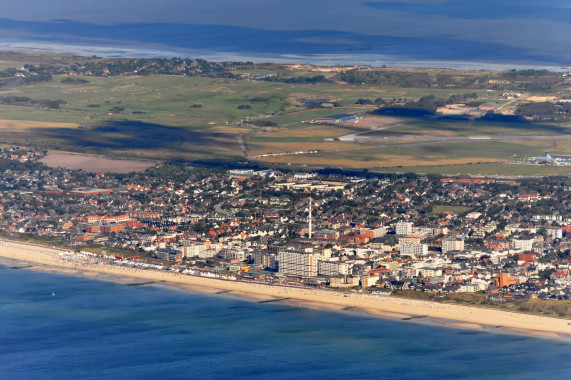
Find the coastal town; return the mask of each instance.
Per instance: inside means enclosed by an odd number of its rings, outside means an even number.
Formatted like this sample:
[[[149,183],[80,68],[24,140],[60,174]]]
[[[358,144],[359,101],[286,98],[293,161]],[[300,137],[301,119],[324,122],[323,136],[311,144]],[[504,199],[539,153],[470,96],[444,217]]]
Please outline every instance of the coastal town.
[[[125,174],[92,173],[66,168],[50,168],[37,161],[47,151],[6,146],[1,153],[2,175],[0,182],[0,228],[5,238],[40,242],[68,249],[67,260],[102,258],[116,265],[158,268],[183,273],[270,284],[333,289],[382,295],[402,291],[439,294],[464,293],[484,293],[489,303],[515,302],[528,299],[567,300],[571,294],[569,270],[571,241],[571,216],[560,211],[569,209],[571,181],[566,177],[522,178],[474,178],[431,175],[370,173],[366,171],[349,173],[334,169],[305,172],[245,167],[204,166],[182,162],[164,162],[144,171]]]

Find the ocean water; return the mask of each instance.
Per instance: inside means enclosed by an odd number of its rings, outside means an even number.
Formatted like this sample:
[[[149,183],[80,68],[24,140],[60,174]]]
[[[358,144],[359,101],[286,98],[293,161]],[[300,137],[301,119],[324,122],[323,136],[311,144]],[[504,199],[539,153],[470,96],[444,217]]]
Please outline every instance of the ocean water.
[[[571,7],[568,0],[502,2],[495,0],[425,0],[403,1],[377,0],[292,0],[288,1],[234,0],[121,0],[102,0],[78,4],[75,0],[35,1],[28,7],[16,2],[4,3],[0,17],[0,49],[43,49],[64,52],[110,56],[180,56],[218,60],[234,59],[327,64],[359,64],[399,66],[423,66],[469,68],[508,68],[537,67],[558,68],[571,65]]]
[[[447,328],[408,322],[386,320],[374,317],[273,304],[261,304],[225,296],[206,296],[155,286],[133,287],[118,283],[0,266],[0,379],[129,379],[262,378],[267,379],[330,378],[439,379],[469,378],[474,379],[504,378],[509,379],[564,379],[571,375],[571,343]]]

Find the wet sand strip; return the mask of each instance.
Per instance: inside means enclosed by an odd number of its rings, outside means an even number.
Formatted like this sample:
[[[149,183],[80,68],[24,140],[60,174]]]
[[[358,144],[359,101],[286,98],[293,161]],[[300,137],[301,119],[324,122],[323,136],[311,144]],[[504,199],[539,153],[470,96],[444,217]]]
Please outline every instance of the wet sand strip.
[[[257,303],[261,304],[266,303],[277,302],[287,300],[291,298],[289,297],[284,297],[286,298],[281,298],[266,300],[260,301]]]
[[[164,281],[146,281],[144,282],[131,283],[124,285],[127,286],[139,286],[150,285],[160,283]]]
[[[16,270],[30,268],[36,267],[38,265],[26,265],[22,266],[17,266],[11,267],[11,269]]]
[[[425,315],[424,315],[421,315],[417,316],[411,316],[403,318],[401,319],[404,320],[409,320],[425,318],[429,317]]]

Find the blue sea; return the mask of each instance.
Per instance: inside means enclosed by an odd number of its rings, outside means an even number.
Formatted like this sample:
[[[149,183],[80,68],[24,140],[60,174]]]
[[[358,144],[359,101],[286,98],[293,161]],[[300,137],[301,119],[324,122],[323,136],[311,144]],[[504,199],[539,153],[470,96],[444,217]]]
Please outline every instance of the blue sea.
[[[127,286],[122,283],[0,266],[0,379],[171,379],[246,378],[251,379],[348,378],[419,379],[485,379],[494,378],[517,379],[564,379],[571,373],[571,344],[548,340],[439,327],[411,322],[388,320],[362,315],[288,306],[273,303],[265,304],[219,295],[202,295],[156,286]]]
[[[4,2],[0,16],[0,49],[23,50],[42,50],[104,56],[174,56],[220,60],[243,60],[327,64],[408,66],[499,69],[531,67],[557,69],[571,65],[571,6],[568,0],[522,0],[516,1],[478,0],[425,0],[403,1],[377,0],[291,0],[287,1],[237,0],[103,0],[87,2],[69,0],[37,1]]]

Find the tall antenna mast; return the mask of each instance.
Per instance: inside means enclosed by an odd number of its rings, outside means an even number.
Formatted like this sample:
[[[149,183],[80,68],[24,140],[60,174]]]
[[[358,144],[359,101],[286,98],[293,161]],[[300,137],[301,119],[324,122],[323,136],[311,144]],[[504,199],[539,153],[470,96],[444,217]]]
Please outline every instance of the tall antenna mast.
[[[309,198],[309,213],[308,217],[309,221],[308,220],[309,226],[309,231],[308,236],[309,234],[309,239],[313,238],[312,237],[312,206],[311,202],[312,200],[310,196]]]

